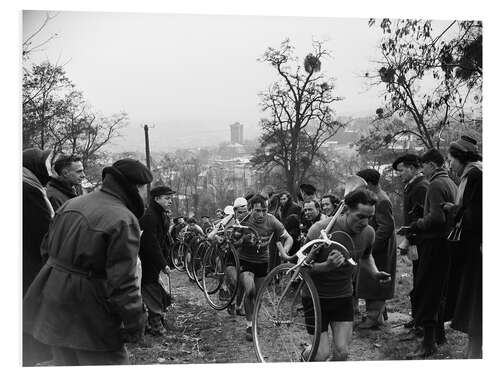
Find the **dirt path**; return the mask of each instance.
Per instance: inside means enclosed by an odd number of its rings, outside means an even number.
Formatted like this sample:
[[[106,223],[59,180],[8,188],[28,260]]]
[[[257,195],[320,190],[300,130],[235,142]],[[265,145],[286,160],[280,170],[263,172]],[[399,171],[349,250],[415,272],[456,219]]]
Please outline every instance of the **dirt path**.
[[[219,312],[209,307],[200,289],[190,281],[185,273],[174,271],[171,278],[174,301],[168,312],[168,320],[172,326],[166,336],[160,338],[147,335],[142,343],[128,346],[133,364],[204,363],[245,363],[257,361],[252,343],[245,340],[245,327],[244,316],[230,316],[225,310]],[[359,331],[355,329],[350,349],[349,360],[359,361],[372,360],[396,360],[405,359],[407,354],[415,348],[416,342],[401,340],[407,331],[401,325],[410,319],[407,293],[411,288],[407,266],[401,262],[398,266],[397,278],[398,282],[397,297],[388,303],[389,321],[379,330]],[[466,340],[464,335],[447,328],[448,344],[441,346],[433,359],[453,359],[462,358]]]

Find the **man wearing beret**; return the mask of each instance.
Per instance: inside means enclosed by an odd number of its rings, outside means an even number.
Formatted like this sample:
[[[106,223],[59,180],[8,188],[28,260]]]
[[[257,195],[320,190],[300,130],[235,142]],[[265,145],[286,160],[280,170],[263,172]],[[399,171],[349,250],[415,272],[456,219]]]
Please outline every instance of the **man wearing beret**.
[[[164,325],[164,318],[165,312],[170,303],[170,296],[168,296],[159,281],[159,276],[160,272],[167,274],[171,271],[168,265],[168,254],[167,247],[171,244],[168,236],[170,221],[167,212],[172,203],[171,197],[175,192],[168,187],[164,186],[159,186],[152,189],[150,193],[150,204],[144,215],[139,221],[142,232],[139,255],[141,262],[142,270],[141,289],[144,301],[148,311],[148,320],[147,329],[152,335],[160,336],[166,333]]]
[[[431,149],[422,156],[423,172],[430,182],[425,199],[423,217],[413,222],[410,226],[409,233],[419,235],[422,239],[422,244],[420,249],[418,270],[414,290],[414,296],[416,304],[415,325],[424,327],[424,334],[423,341],[407,358],[422,358],[431,356],[437,352],[437,346],[446,342],[444,327],[444,312],[447,282],[449,271],[450,257],[447,240],[448,235],[451,229],[451,224],[447,218],[443,206],[448,202],[454,202],[457,191],[457,187],[448,174],[444,167],[444,156],[436,149]]]
[[[419,158],[416,154],[407,153],[397,158],[392,165],[394,170],[397,172],[404,184],[403,193],[403,225],[408,226],[413,222],[423,217],[425,198],[428,189],[429,183],[421,171],[422,166]],[[398,246],[401,256],[407,256],[412,262],[413,287],[415,286],[418,267],[418,255],[422,240],[419,235],[413,234],[414,235],[406,234],[403,240]],[[406,329],[409,328],[418,335],[421,336],[421,327],[415,327],[415,322],[414,318],[416,309],[414,294],[414,289],[409,293],[411,305],[412,320],[404,325]]]
[[[102,174],[102,188],[89,194],[66,201],[56,213],[41,247],[42,254],[47,260],[26,293],[23,303],[23,331],[51,348],[55,365],[76,365],[130,364],[124,342],[137,342],[142,338],[146,319],[137,272],[137,264],[140,241],[140,228],[138,219],[144,214],[143,197],[146,185],[152,181],[152,174],[141,162],[131,159],[121,159],[109,167],[104,168]]]

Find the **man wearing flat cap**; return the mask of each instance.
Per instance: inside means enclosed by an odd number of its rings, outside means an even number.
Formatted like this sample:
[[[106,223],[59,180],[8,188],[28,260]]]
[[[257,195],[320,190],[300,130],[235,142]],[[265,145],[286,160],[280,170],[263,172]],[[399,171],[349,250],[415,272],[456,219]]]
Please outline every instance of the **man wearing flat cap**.
[[[48,259],[27,291],[23,303],[23,331],[51,348],[55,364],[68,366],[79,365],[130,364],[124,342],[137,342],[142,338],[146,319],[137,272],[137,264],[140,241],[139,219],[144,213],[143,197],[146,185],[152,181],[152,174],[141,162],[131,159],[123,159],[102,170],[102,188],[89,194],[66,201],[56,213],[41,247],[42,256]]]
[[[423,327],[424,333],[423,340],[413,353],[409,354],[407,358],[418,358],[429,357],[437,352],[437,346],[446,342],[444,327],[444,318],[447,281],[448,279],[450,259],[447,237],[451,229],[451,224],[447,217],[443,207],[448,202],[455,202],[457,187],[450,177],[444,167],[444,156],[436,149],[431,149],[422,156],[423,172],[430,182],[425,199],[423,217],[413,221],[410,225],[409,234],[414,234],[422,238],[419,256],[419,262],[414,291],[414,296],[416,304],[415,325]]]
[[[170,207],[172,203],[172,195],[176,193],[167,186],[157,186],[150,190],[150,204],[144,215],[139,221],[142,232],[139,255],[141,262],[142,270],[141,289],[144,301],[148,311],[148,319],[146,331],[156,336],[160,336],[166,333],[165,326],[165,312],[170,303],[170,296],[168,296],[159,281],[160,272],[167,274],[171,271],[168,265],[168,247],[172,245],[170,242],[169,231],[170,219],[167,214],[167,211]]]
[[[394,161],[392,166],[399,176],[404,184],[403,193],[403,225],[408,226],[413,222],[423,217],[425,198],[428,189],[429,183],[423,174],[420,158],[414,154],[408,153],[399,157]],[[406,234],[403,240],[398,247],[400,255],[408,257],[412,262],[413,286],[415,286],[418,269],[418,255],[422,242],[421,236],[416,234]],[[415,327],[415,322],[414,318],[416,310],[414,294],[413,288],[409,295],[411,304],[412,320],[404,325],[406,329],[409,328],[418,335],[421,335],[421,327]]]

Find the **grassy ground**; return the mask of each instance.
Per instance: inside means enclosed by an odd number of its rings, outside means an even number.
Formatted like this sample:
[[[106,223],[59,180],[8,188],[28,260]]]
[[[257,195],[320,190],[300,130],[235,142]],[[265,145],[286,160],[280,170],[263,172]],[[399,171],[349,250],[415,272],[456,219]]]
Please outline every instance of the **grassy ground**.
[[[147,335],[142,343],[128,346],[133,364],[203,363],[241,363],[256,362],[253,345],[245,340],[245,328],[244,317],[228,315],[226,311],[217,312],[209,307],[204,298],[203,294],[196,285],[190,282],[186,274],[174,271],[171,278],[174,301],[168,312],[168,318],[171,326],[167,335],[160,338]],[[398,260],[396,297],[387,304],[389,319],[379,331],[362,331],[354,330],[349,359],[354,361],[375,360],[398,360],[405,359],[407,354],[413,350],[418,342],[402,340],[407,331],[401,325],[410,320],[410,308],[408,294],[412,287],[411,266]],[[454,359],[463,358],[466,341],[465,334],[446,328],[448,344],[442,345],[437,354],[431,359]]]

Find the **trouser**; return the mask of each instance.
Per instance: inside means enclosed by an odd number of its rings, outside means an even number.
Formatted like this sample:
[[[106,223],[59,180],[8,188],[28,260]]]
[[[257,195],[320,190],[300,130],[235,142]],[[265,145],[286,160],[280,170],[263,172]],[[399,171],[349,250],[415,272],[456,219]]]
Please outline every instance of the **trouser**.
[[[412,319],[414,319],[416,314],[416,306],[415,291],[414,293],[415,288],[418,269],[419,260],[418,259],[412,262],[412,275],[413,287],[409,294],[410,298],[411,309]]]
[[[147,325],[146,329],[152,333],[153,334],[162,334],[166,333],[166,330],[163,324],[163,321],[164,315],[155,313],[150,310],[148,310],[148,318]]]
[[[107,351],[103,352],[80,350],[62,347],[51,347],[55,366],[104,365],[130,365],[127,349],[123,345],[121,349],[114,351]]]
[[[440,343],[444,342],[445,338],[444,319],[444,310],[438,314],[438,318],[436,322],[427,322],[424,324],[423,331],[424,331],[423,344],[425,346],[433,346],[436,342]]]
[[[385,308],[385,300],[377,300],[367,299],[366,302],[366,307],[367,319],[368,319],[374,322],[382,323],[382,314]]]

